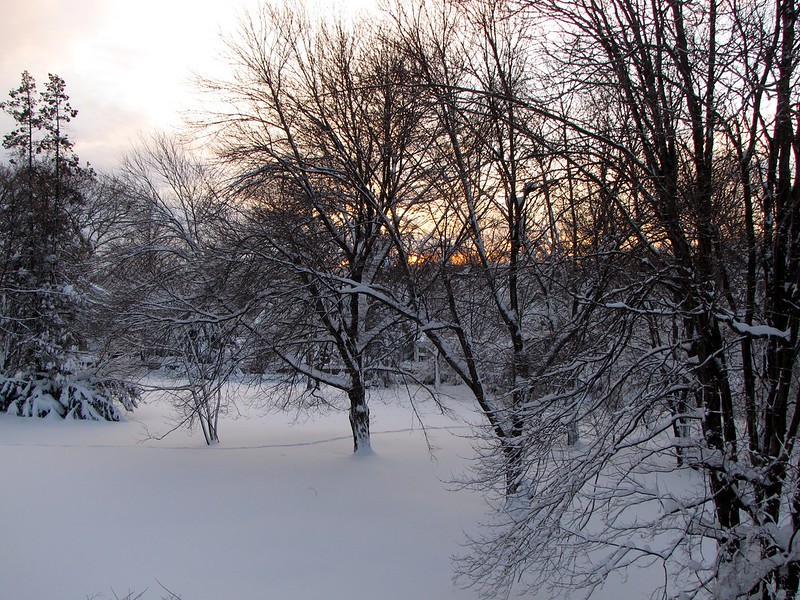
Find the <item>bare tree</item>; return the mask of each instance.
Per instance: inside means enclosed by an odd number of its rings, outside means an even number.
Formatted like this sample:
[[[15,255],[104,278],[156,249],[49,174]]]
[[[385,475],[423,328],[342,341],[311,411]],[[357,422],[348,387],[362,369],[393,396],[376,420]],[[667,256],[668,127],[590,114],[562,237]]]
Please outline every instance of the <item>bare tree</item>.
[[[127,340],[129,352],[136,352],[146,364],[156,363],[175,371],[176,379],[169,387],[182,423],[199,425],[208,444],[219,442],[218,417],[228,406],[227,384],[244,359],[246,329],[243,324],[251,315],[252,299],[242,294],[241,283],[230,275],[233,270],[229,242],[236,220],[221,192],[224,188],[220,173],[193,156],[178,139],[157,135],[128,157],[124,172],[128,201],[137,207],[131,214],[128,235],[122,237],[124,245],[110,258],[115,268],[108,277],[117,299],[117,336]]]
[[[408,84],[410,73],[381,32],[362,22],[358,34],[339,23],[311,22],[298,11],[267,8],[245,20],[229,47],[236,79],[208,85],[229,100],[232,110],[216,118],[222,157],[239,172],[235,185],[248,226],[246,253],[281,267],[293,278],[292,301],[303,308],[285,311],[286,316],[301,314],[304,319],[271,343],[273,351],[291,368],[309,378],[346,392],[349,400],[349,415],[356,452],[370,449],[367,387],[378,372],[386,369],[395,352],[386,343],[400,328],[401,319],[359,288],[377,286],[388,277],[395,259],[390,235],[408,236],[413,225],[409,217],[423,192],[416,188],[416,173],[427,168],[417,147],[425,142],[418,137],[420,106]],[[314,363],[313,356],[326,356],[326,364]]]

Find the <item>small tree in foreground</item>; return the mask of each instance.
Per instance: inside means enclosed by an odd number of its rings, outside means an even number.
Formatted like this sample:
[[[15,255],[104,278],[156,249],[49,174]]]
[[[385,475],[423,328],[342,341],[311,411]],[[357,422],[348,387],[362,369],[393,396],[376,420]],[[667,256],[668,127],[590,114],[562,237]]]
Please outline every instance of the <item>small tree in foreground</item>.
[[[208,444],[219,442],[218,420],[228,403],[227,389],[230,378],[238,373],[243,350],[244,321],[256,299],[240,291],[241,282],[235,277],[240,262],[231,256],[232,226],[236,225],[236,217],[229,211],[219,173],[192,154],[179,140],[163,135],[155,135],[127,158],[124,170],[124,182],[128,200],[134,207],[124,243],[110,262],[116,274],[110,277],[114,292],[118,319],[128,351],[139,354],[149,363],[155,363],[174,376],[158,383],[172,398],[181,424],[199,425]]]

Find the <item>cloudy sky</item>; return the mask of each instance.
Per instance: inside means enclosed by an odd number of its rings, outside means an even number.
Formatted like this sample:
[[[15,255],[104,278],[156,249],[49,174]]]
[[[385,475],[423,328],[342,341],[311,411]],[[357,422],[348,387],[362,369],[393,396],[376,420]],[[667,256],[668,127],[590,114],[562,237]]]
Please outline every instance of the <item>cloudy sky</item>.
[[[197,106],[197,94],[191,83],[193,73],[215,75],[222,67],[218,57],[222,49],[220,35],[233,31],[240,15],[258,5],[258,0],[3,0],[3,17],[0,21],[0,100],[6,99],[9,90],[18,86],[22,71],[29,70],[42,89],[50,72],[65,79],[72,106],[80,111],[71,126],[70,135],[82,160],[102,169],[113,169],[142,132],[180,127],[182,112]],[[371,0],[344,0],[349,11],[365,5]],[[9,131],[10,120],[5,116],[0,119],[0,134]]]

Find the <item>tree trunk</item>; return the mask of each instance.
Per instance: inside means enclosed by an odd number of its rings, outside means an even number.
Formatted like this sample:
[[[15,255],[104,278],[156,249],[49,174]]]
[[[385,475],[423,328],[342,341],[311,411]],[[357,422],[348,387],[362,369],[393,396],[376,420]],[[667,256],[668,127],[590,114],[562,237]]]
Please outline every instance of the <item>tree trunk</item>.
[[[366,392],[363,385],[354,385],[348,392],[348,396],[350,400],[349,419],[352,431],[354,444],[354,453],[362,454],[371,452],[370,431],[370,420],[369,411],[366,400]]]
[[[519,492],[525,471],[524,464],[524,449],[522,441],[523,423],[521,416],[514,414],[510,420],[510,425],[505,436],[501,439],[501,443],[505,460],[505,472],[506,494],[509,498],[514,496]]]

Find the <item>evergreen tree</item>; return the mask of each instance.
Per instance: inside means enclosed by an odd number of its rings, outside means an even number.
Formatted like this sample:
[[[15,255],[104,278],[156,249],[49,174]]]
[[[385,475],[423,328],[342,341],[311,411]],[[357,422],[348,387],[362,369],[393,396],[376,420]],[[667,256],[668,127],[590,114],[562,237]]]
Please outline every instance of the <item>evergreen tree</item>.
[[[18,164],[19,158],[23,159],[29,170],[33,167],[35,149],[34,144],[34,131],[39,128],[38,111],[38,99],[35,81],[27,70],[22,73],[20,86],[10,91],[8,101],[0,103],[2,109],[15,119],[16,125],[14,129],[3,138],[3,147],[14,152],[17,156],[11,159],[12,164]]]
[[[0,284],[0,409],[34,417],[54,413],[77,418],[118,419],[119,415],[112,399],[117,395],[129,409],[134,400],[125,386],[98,379],[96,369],[87,369],[84,317],[87,284],[84,265],[91,252],[78,223],[86,205],[86,195],[97,182],[92,169],[81,167],[65,128],[78,112],[70,106],[63,79],[51,74],[45,89],[37,96],[35,82],[27,71],[23,74],[20,87],[10,92],[10,100],[0,105],[16,122],[16,127],[3,140],[4,147],[12,152],[11,167],[3,174],[0,210],[0,229],[3,263]]]
[[[61,178],[79,171],[79,161],[77,155],[72,152],[73,144],[64,130],[64,126],[70,122],[77,114],[77,110],[73,109],[69,103],[69,96],[65,93],[66,86],[64,80],[57,75],[49,74],[49,80],[45,89],[41,94],[42,105],[39,110],[39,125],[44,135],[39,141],[37,147],[37,152],[43,152],[50,156],[56,187],[56,196],[60,196]]]

